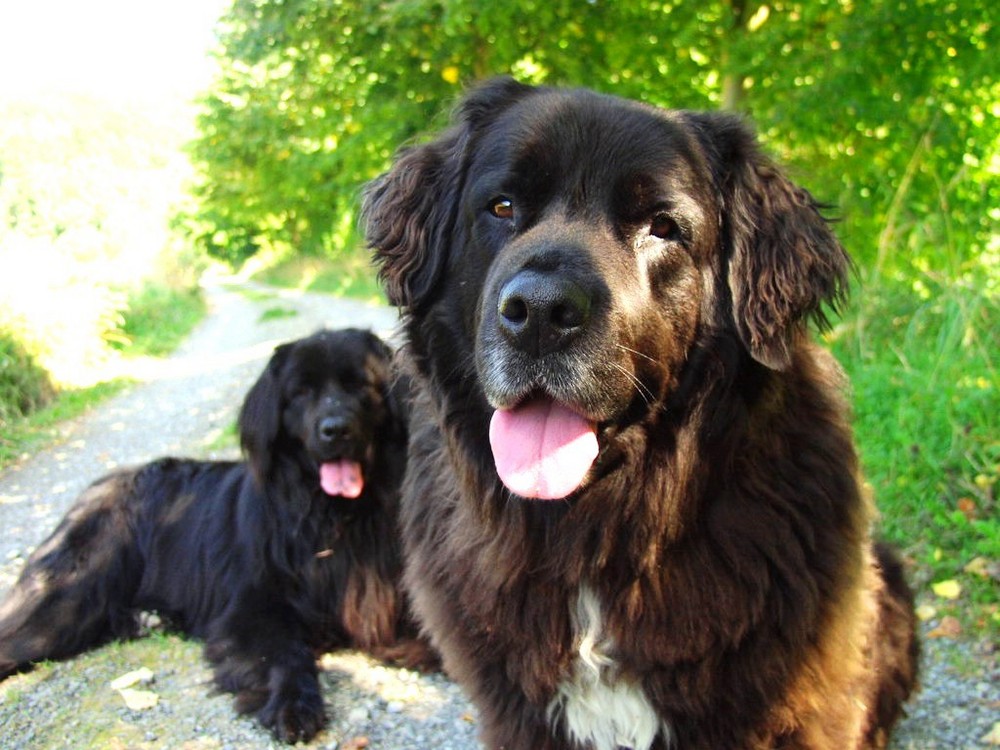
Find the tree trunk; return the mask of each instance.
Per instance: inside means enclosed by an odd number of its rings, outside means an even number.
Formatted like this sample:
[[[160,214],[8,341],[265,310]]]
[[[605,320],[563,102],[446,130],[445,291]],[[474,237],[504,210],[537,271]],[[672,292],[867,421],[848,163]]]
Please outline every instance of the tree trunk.
[[[728,111],[735,111],[741,108],[744,97],[744,91],[743,87],[745,79],[743,73],[733,70],[733,66],[729,52],[730,48],[739,42],[746,30],[747,0],[730,0],[729,4],[732,15],[732,22],[724,40],[720,59],[722,75],[722,90],[721,109]]]

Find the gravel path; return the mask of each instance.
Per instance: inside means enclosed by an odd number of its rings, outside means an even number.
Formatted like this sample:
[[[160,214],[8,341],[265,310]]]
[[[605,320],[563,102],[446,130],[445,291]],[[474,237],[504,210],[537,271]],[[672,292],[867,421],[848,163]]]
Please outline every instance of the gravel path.
[[[387,308],[311,294],[255,290],[245,294],[221,286],[209,291],[210,315],[170,360],[140,366],[135,373],[139,383],[83,417],[64,425],[59,443],[23,461],[0,476],[0,595],[10,586],[30,551],[48,534],[83,486],[110,468],[169,454],[214,458],[234,456],[234,448],[219,439],[234,421],[239,402],[278,342],[308,334],[319,327],[366,326],[387,337],[395,331],[396,315]],[[152,638],[107,646],[66,662],[46,666],[0,683],[0,747],[4,750],[46,748],[177,748],[186,750],[282,748],[251,720],[234,715],[229,696],[211,694],[210,673],[201,659],[199,644],[159,633]],[[317,748],[401,750],[476,750],[476,715],[458,688],[440,675],[426,676],[383,666],[357,653],[324,656],[324,685],[331,725],[309,745]],[[1000,719],[1000,679],[995,656],[974,645],[936,639],[928,644],[923,691],[897,735],[893,750],[962,750],[988,747],[983,739]],[[130,710],[109,681],[143,666],[152,671],[152,682],[137,686],[155,698],[155,706]]]

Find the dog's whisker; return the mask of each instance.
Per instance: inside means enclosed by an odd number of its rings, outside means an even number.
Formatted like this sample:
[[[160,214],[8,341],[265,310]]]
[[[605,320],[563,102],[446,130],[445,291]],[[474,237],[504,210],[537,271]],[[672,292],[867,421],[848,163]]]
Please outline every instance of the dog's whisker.
[[[632,373],[617,363],[611,361],[609,364],[628,378],[631,383],[635,386],[636,390],[643,399],[646,404],[651,406],[656,401],[655,394],[646,386]]]
[[[620,344],[616,344],[617,348],[623,351],[631,353],[643,358],[659,366],[660,362],[654,358],[642,352],[623,345],[619,343]]]

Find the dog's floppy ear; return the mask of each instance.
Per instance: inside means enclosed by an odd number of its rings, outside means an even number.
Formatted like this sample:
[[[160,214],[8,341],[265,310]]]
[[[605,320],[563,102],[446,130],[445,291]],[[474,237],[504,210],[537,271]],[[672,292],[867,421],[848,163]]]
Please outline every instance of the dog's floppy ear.
[[[255,479],[262,484],[270,473],[274,446],[281,428],[282,406],[281,371],[291,349],[292,344],[283,344],[277,347],[263,372],[246,395],[238,419],[238,424],[241,446]]]
[[[427,299],[447,261],[448,240],[454,227],[467,151],[478,130],[498,112],[534,89],[507,79],[496,79],[473,91],[461,104],[454,119],[455,124],[434,141],[401,150],[390,170],[370,183],[364,193],[361,216],[367,243],[373,249],[380,279],[391,303],[406,309],[416,309]]]
[[[758,148],[754,135],[738,117],[722,114],[693,116],[693,122],[706,149],[722,195],[723,217],[729,248],[727,276],[735,328],[754,358],[772,369],[781,370],[790,364],[793,345],[810,318],[822,327],[828,324],[824,305],[836,310],[846,294],[851,262],[810,193],[790,181]]]
[[[404,308],[418,307],[433,287],[446,261],[446,253],[443,241],[453,222],[458,189],[461,154],[465,140],[463,128],[454,128],[435,141],[403,150],[391,170],[368,185],[365,190],[362,211],[362,220],[367,243],[373,250],[379,278],[391,304]]]

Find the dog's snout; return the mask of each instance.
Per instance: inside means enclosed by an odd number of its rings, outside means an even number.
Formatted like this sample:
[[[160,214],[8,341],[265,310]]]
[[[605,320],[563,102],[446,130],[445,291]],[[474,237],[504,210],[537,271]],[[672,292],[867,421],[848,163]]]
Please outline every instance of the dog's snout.
[[[500,329],[514,347],[534,356],[540,356],[563,348],[586,326],[591,314],[591,299],[587,292],[575,282],[559,275],[524,269],[511,278],[501,289],[497,309]]]
[[[348,423],[346,419],[339,417],[329,416],[322,418],[318,426],[318,433],[321,440],[331,442],[346,437],[348,430]]]

